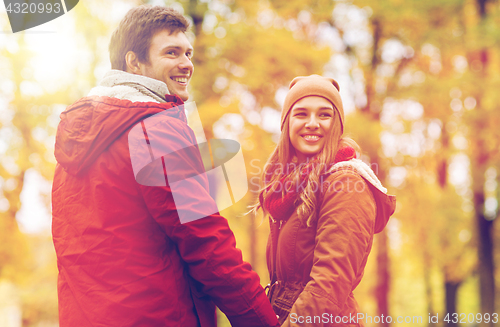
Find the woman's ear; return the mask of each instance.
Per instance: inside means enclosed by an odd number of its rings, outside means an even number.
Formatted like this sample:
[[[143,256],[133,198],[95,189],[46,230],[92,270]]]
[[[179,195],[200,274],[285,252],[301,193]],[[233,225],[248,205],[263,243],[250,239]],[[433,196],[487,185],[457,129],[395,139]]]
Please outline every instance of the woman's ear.
[[[142,75],[142,64],[140,63],[138,58],[136,54],[132,51],[128,51],[125,56],[126,68],[126,72],[135,74]]]

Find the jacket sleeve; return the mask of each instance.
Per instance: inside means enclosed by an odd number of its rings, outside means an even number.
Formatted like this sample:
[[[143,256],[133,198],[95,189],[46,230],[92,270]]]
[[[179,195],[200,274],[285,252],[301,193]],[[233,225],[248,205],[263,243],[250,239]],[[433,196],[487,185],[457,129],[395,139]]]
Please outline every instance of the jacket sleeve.
[[[251,327],[266,326],[280,326],[262,287],[258,275],[254,272],[249,264],[243,261],[241,251],[236,248],[235,238],[225,218],[219,215],[216,205],[209,193],[208,179],[201,175],[192,179],[180,188],[175,190],[167,182],[165,186],[140,186],[147,209],[169,238],[176,243],[180,255],[187,266],[189,274],[196,282],[198,290],[209,297],[228,318],[233,326]],[[167,160],[169,169],[166,173],[170,179],[175,173],[174,179],[187,178],[195,172],[204,172],[202,160],[197,146],[189,146],[196,143],[195,137],[189,127],[178,120],[172,119],[160,131],[148,130],[149,137],[156,137],[158,133],[168,133],[163,151],[167,148],[185,150],[176,152],[176,155],[164,159],[163,169]],[[192,212],[195,216],[207,208],[215,208],[209,215],[182,223],[178,215],[181,210],[188,215]],[[148,181],[147,168],[142,176],[142,180]],[[156,173],[162,166],[152,165]],[[178,192],[174,202],[173,192]],[[179,173],[171,172],[176,169]],[[156,177],[152,171],[151,176]]]
[[[370,248],[374,231],[375,211],[375,201],[365,181],[356,173],[344,170],[336,172],[327,179],[326,190],[319,210],[312,269],[310,275],[311,279],[307,284],[292,307],[289,317],[282,326],[316,326],[330,326],[330,322],[340,313],[353,289],[357,278],[362,274],[362,266],[366,260],[367,252]],[[320,316],[322,321],[314,324],[301,323],[297,320],[301,317]]]

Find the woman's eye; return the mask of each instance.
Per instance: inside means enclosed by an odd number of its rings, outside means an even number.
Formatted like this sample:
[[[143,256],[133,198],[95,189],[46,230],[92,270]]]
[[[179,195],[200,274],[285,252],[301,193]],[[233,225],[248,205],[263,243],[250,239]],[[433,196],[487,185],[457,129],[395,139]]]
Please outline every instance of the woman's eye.
[[[304,117],[307,115],[304,113],[297,113],[293,116],[300,116]]]
[[[322,114],[319,116],[324,117],[331,117],[331,114],[327,113],[323,113],[325,114]]]

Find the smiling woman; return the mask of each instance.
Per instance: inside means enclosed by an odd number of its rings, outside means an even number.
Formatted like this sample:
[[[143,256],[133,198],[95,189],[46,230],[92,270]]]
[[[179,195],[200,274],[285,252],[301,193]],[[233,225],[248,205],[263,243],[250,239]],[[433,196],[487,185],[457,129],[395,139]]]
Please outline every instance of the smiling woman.
[[[291,83],[282,108],[281,125],[282,133],[276,149],[268,161],[261,178],[262,186],[256,208],[261,208],[269,218],[271,231],[266,252],[269,273],[271,278],[268,296],[282,326],[297,326],[297,322],[302,326],[334,326],[336,321],[320,318],[337,317],[345,318],[357,316],[358,306],[352,293],[361,280],[373,240],[373,235],[382,231],[395,208],[395,198],[388,195],[369,166],[356,158],[356,142],[342,136],[344,127],[344,113],[337,82],[331,78],[313,75],[306,77],[297,77]],[[348,326],[363,326],[363,322],[355,321]],[[280,168],[286,166],[295,165],[291,172]]]

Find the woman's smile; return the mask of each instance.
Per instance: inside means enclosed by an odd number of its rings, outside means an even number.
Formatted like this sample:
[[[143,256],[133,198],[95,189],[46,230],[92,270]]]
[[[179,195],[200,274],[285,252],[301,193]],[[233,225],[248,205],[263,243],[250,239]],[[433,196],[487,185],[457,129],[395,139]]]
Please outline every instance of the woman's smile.
[[[303,134],[305,135],[301,135],[306,141],[310,143],[314,143],[318,141],[319,141],[322,136],[321,135],[313,134]]]

